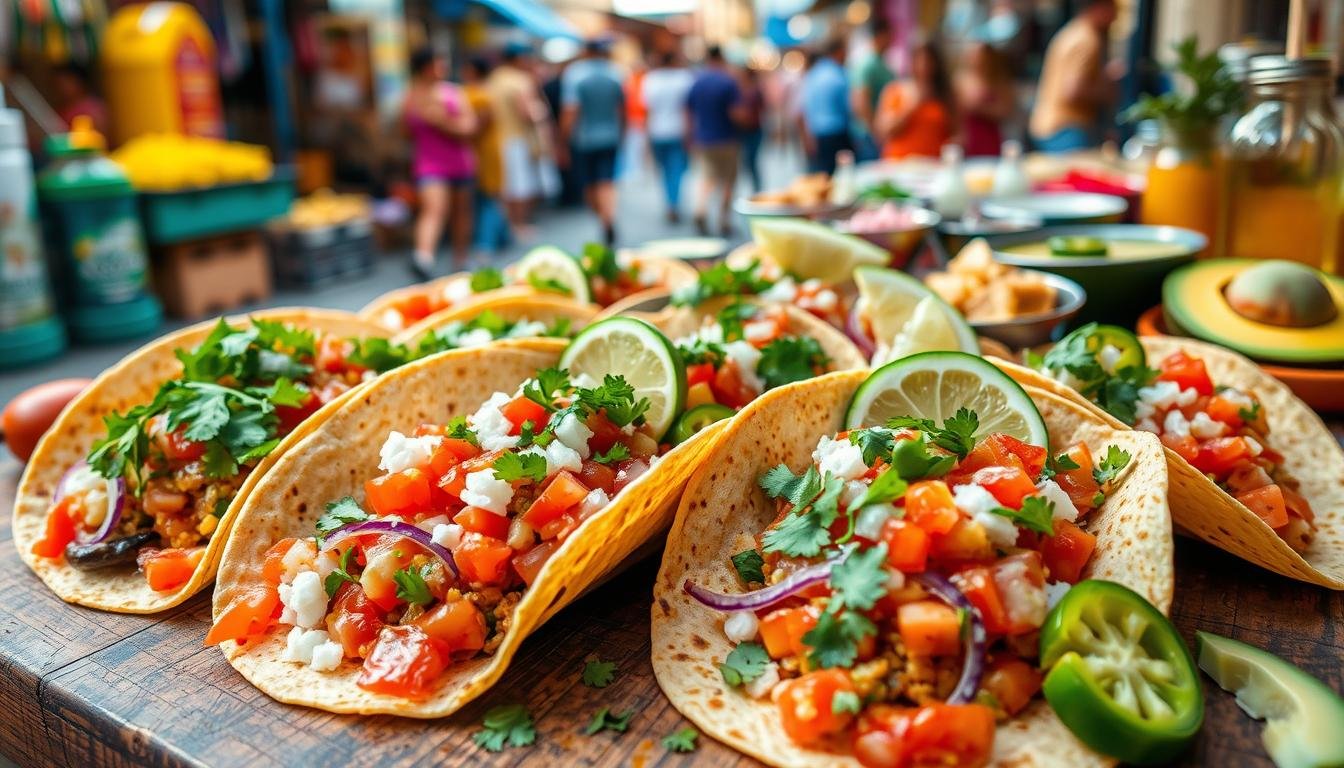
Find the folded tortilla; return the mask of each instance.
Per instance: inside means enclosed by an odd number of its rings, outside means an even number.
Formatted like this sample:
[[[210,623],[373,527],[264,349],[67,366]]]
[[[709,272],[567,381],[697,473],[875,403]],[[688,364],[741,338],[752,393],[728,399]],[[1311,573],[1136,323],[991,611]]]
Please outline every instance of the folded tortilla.
[[[598,312],[596,307],[553,294],[525,293],[509,290],[501,290],[481,294],[481,298],[463,305],[447,308],[436,312],[393,336],[393,342],[413,344],[430,332],[455,322],[468,322],[489,311],[509,322],[526,321],[541,322],[550,325],[562,319],[569,320],[571,331],[578,331],[593,321]]]
[[[742,591],[729,557],[756,544],[754,536],[776,518],[776,505],[758,490],[757,479],[781,461],[796,471],[808,465],[819,437],[841,431],[848,402],[868,371],[838,372],[780,388],[757,399],[735,418],[726,434],[708,449],[685,487],[655,584],[652,611],[652,663],[659,685],[676,708],[707,734],[767,764],[782,766],[860,766],[852,755],[806,749],[791,742],[780,725],[776,704],[755,699],[727,686],[717,668],[734,646],[721,629],[725,614],[700,604],[682,589],[687,579],[715,591]],[[1107,579],[1127,585],[1166,613],[1172,601],[1174,581],[1173,546],[1166,501],[1167,477],[1160,442],[1154,435],[1118,429],[1066,399],[1027,386],[1048,427],[1052,443],[1058,447],[1084,441],[1096,455],[1112,444],[1130,453],[1132,459],[1105,503],[1092,513],[1085,528],[1097,536],[1096,550],[1082,577]],[[1071,767],[1106,766],[1116,762],[1090,751],[1070,733],[1039,696],[1026,710],[997,728],[992,765]]]
[[[362,500],[364,481],[378,474],[379,450],[391,430],[409,431],[422,422],[434,422],[473,412],[496,391],[512,392],[539,370],[556,364],[567,342],[556,339],[523,339],[497,342],[489,347],[448,351],[389,372],[346,400],[279,460],[272,471],[253,490],[237,518],[235,534],[224,553],[213,603],[216,618],[240,590],[255,582],[267,550],[281,538],[311,536],[326,503],[350,494]],[[260,690],[279,701],[345,713],[382,713],[421,718],[446,717],[486,691],[504,672],[525,638],[669,526],[684,481],[722,427],[716,424],[662,457],[650,469],[617,495],[608,506],[585,521],[556,550],[515,607],[509,629],[496,652],[454,664],[445,671],[439,690],[420,701],[366,691],[356,685],[361,666],[347,661],[328,673],[304,665],[281,661],[289,628],[277,628],[243,646],[228,640],[220,646],[232,665]]]
[[[162,383],[181,374],[181,364],[174,353],[179,349],[190,349],[201,343],[218,324],[214,319],[172,333],[143,346],[103,373],[63,410],[36,448],[21,478],[13,513],[13,538],[20,557],[61,600],[103,610],[126,613],[155,613],[181,603],[211,582],[233,522],[248,494],[275,461],[294,443],[315,427],[338,403],[361,388],[357,387],[328,404],[289,434],[246,478],[207,545],[206,553],[191,579],[175,592],[158,592],[149,587],[144,576],[131,568],[114,568],[86,571],[75,569],[63,561],[33,555],[33,544],[44,535],[46,516],[57,484],[71,466],[85,459],[95,442],[106,433],[103,417],[152,401]],[[232,325],[245,324],[252,318],[281,322],[341,337],[386,337],[386,329],[343,311],[295,308],[267,310],[228,319]]]
[[[1223,383],[1251,392],[1263,405],[1269,427],[1268,444],[1284,456],[1284,468],[1301,484],[1297,491],[1312,505],[1318,534],[1304,555],[1293,550],[1267,523],[1170,449],[1166,453],[1171,486],[1171,512],[1176,526],[1219,548],[1281,575],[1334,589],[1344,589],[1344,450],[1316,413],[1285,386],[1244,356],[1219,346],[1189,339],[1170,337],[1142,337],[1141,342],[1151,365],[1178,350],[1202,358],[1215,385]],[[1019,382],[1040,387],[1080,404],[1119,429],[1128,427],[1072,389],[1039,372],[999,360],[992,361]]]

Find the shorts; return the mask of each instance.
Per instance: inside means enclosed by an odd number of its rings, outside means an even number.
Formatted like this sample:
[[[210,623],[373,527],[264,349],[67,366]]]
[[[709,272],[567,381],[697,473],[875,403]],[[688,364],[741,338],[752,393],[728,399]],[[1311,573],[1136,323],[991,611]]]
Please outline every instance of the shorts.
[[[738,168],[740,151],[739,143],[734,142],[726,142],[721,144],[703,145],[696,147],[696,156],[704,174],[714,182],[727,184],[735,180]]]
[[[572,153],[572,169],[581,186],[585,188],[599,183],[612,181],[615,176],[615,168],[618,151],[617,147],[596,149],[574,149]]]
[[[475,185],[475,176],[458,177],[450,176],[446,174],[432,173],[422,173],[417,175],[416,181],[418,186],[424,186],[430,184],[443,184],[451,188],[469,188]]]
[[[526,137],[516,136],[504,140],[500,149],[503,173],[502,198],[511,201],[522,201],[531,200],[541,195],[542,187],[537,159],[534,157],[531,145]]]

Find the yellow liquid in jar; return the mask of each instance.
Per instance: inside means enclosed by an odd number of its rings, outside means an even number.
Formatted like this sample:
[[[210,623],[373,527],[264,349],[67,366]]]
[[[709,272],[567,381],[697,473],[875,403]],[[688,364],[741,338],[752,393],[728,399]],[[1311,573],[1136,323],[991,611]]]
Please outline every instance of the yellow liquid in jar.
[[[1304,263],[1331,274],[1342,275],[1339,254],[1340,239],[1344,234],[1344,223],[1341,219],[1340,181],[1338,177],[1322,179],[1311,186],[1295,186],[1287,184],[1257,184],[1247,177],[1247,169],[1234,169],[1229,191],[1230,199],[1229,212],[1225,226],[1227,234],[1226,255],[1233,258],[1284,259]]]

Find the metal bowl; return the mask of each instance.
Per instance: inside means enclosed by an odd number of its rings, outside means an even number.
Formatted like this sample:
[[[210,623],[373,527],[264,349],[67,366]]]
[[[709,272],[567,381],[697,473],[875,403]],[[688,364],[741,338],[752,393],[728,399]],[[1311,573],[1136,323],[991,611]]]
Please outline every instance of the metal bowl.
[[[1033,270],[1023,270],[1035,273],[1056,290],[1056,302],[1054,310],[1001,321],[971,321],[970,324],[977,334],[996,340],[1015,350],[1037,346],[1060,338],[1069,322],[1077,315],[1087,301],[1087,295],[1082,286],[1073,280],[1050,273]]]
[[[899,205],[910,216],[909,224],[893,229],[874,231],[855,231],[849,227],[849,218],[855,212],[849,211],[841,215],[826,217],[831,226],[838,231],[859,237],[887,251],[891,256],[890,267],[903,270],[928,233],[941,223],[941,216],[932,210],[910,203]]]
[[[749,221],[756,218],[776,218],[783,217],[817,219],[832,217],[840,214],[852,208],[852,203],[840,203],[825,201],[812,205],[806,206],[788,203],[762,202],[746,197],[739,197],[734,202],[734,210]]]
[[[704,269],[723,259],[731,248],[727,239],[716,237],[678,237],[647,241],[636,249],[643,254],[682,261],[698,269]]]

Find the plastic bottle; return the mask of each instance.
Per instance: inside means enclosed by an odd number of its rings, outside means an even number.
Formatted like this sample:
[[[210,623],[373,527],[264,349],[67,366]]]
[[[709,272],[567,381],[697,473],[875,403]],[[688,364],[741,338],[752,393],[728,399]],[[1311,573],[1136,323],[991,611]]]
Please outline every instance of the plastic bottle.
[[[0,87],[0,369],[32,363],[59,355],[66,347],[65,332],[54,312],[54,302],[41,243],[31,161],[27,148],[23,117],[18,110],[5,108],[3,89]]]
[[[932,207],[945,219],[959,219],[967,209],[970,199],[970,195],[964,176],[962,146],[954,144],[945,144],[941,150],[942,166],[933,184]]]
[[[1030,193],[1030,180],[1023,169],[1020,142],[1008,140],[1001,145],[1001,155],[994,172],[991,194],[996,197],[1016,196]]]
[[[836,168],[831,178],[831,190],[829,196],[829,202],[838,205],[847,205],[853,202],[857,195],[855,175],[855,161],[854,154],[848,150],[840,150],[836,156]]]
[[[48,228],[48,244],[53,254],[59,254],[57,274],[62,291],[63,308],[71,334],[83,341],[102,342],[144,335],[156,329],[162,321],[162,306],[147,290],[147,256],[135,192],[122,168],[102,154],[106,142],[85,117],[77,117],[69,133],[48,137],[45,147],[54,162],[38,176],[38,188]]]

